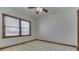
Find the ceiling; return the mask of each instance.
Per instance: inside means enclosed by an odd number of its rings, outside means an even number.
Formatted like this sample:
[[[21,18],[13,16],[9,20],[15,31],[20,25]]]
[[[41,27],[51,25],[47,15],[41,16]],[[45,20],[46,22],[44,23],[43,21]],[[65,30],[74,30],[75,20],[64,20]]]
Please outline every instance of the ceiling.
[[[29,16],[33,18],[38,18],[51,14],[53,14],[58,11],[62,9],[63,8],[57,7],[43,7],[48,10],[48,13],[45,13],[43,10],[42,13],[36,14],[36,13],[35,9],[29,9],[26,7],[10,7],[13,9],[23,13],[28,15]]]

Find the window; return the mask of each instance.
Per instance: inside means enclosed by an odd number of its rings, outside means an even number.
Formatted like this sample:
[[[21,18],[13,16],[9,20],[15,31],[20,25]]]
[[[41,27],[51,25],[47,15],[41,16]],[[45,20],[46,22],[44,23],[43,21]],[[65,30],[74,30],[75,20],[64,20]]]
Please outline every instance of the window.
[[[22,35],[29,35],[29,29],[30,31],[29,25],[31,25],[27,22],[23,21],[21,21],[21,28],[22,32],[21,30]]]
[[[4,14],[3,15],[3,24],[2,22],[3,26],[3,38],[9,37],[13,37],[24,36],[30,36],[31,34],[31,22],[26,20],[23,20],[23,19],[12,16]]]

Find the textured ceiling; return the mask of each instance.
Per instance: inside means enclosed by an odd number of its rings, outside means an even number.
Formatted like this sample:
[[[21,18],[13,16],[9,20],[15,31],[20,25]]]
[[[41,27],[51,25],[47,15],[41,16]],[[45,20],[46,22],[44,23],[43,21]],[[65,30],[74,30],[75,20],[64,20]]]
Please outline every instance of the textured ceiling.
[[[45,13],[43,10],[41,13],[37,14],[36,13],[35,9],[29,9],[26,7],[8,7],[22,13],[32,18],[37,19],[42,17],[47,16],[51,14],[54,14],[63,10],[64,10],[72,8],[72,7],[43,7],[48,10],[48,13]],[[74,8],[75,7],[73,7],[73,8]]]
[[[29,9],[26,7],[9,7],[11,8],[18,11],[28,15],[29,16],[33,18],[37,18],[36,19],[47,15],[56,13],[56,12],[61,10],[65,8],[62,7],[43,7],[48,10],[48,13],[45,13],[43,10],[42,13],[36,14],[36,13],[35,9]]]

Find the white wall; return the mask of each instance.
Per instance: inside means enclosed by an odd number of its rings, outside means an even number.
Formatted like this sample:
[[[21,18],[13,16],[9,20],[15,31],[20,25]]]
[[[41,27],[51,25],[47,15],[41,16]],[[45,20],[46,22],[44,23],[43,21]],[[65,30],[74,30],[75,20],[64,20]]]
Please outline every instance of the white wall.
[[[35,30],[36,32],[35,27],[35,20],[34,20],[29,17],[26,16],[28,15],[21,12],[14,10],[10,8],[0,8],[0,47],[6,46],[18,43],[26,41],[35,39]],[[20,37],[10,38],[2,39],[2,13],[3,13],[17,17],[22,18],[26,20],[28,20],[32,21],[32,36],[28,36]]]
[[[55,12],[47,16],[43,17],[39,19],[38,19],[37,23],[38,21],[38,27],[37,25],[38,29],[38,33],[37,31],[38,37],[40,39],[47,40],[57,42],[68,44],[75,45],[77,44],[77,34],[76,36],[77,32],[76,34],[77,26],[76,28],[77,24],[77,16],[76,11],[77,13],[77,8],[73,8],[75,7],[71,8],[70,7],[68,8],[61,8],[63,9],[58,12]]]
[[[76,33],[77,34],[76,32],[77,28],[76,30],[77,26],[76,28],[77,24],[77,17],[76,12],[77,8],[62,8],[62,10],[60,11],[55,12],[51,14],[46,15],[48,16],[41,17],[41,18],[36,20],[31,18],[27,16],[27,14],[21,12],[13,9],[11,8],[0,8],[0,47],[1,47],[14,44],[30,40],[37,38],[40,39],[52,41],[63,43],[75,45],[77,44],[77,39],[76,35],[77,37]],[[32,36],[28,36],[20,37],[10,38],[2,39],[2,13],[8,14],[14,16],[28,20],[32,21]]]

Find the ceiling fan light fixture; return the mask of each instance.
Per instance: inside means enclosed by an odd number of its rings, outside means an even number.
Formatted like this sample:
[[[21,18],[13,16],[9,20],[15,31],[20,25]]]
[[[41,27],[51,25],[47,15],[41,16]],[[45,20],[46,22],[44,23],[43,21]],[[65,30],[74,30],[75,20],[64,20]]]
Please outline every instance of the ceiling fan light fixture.
[[[42,12],[43,10],[43,8],[40,8],[39,12]]]
[[[35,9],[36,10],[36,14],[38,14],[42,12],[43,11],[47,13],[49,11],[43,7],[27,7],[30,9]]]
[[[39,6],[37,9],[36,7],[36,11],[39,11],[40,10]]]
[[[41,13],[43,9],[41,7],[37,7],[39,8],[36,8],[36,11],[40,13],[40,11]]]

